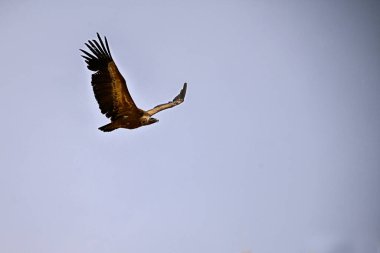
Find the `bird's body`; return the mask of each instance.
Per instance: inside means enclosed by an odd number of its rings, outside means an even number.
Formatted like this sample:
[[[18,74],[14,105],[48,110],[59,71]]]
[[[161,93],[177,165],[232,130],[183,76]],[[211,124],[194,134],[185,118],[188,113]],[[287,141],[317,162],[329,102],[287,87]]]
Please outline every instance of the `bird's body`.
[[[161,111],[173,107],[182,103],[186,94],[187,84],[185,83],[180,93],[172,101],[157,106],[149,110],[145,111],[137,107],[132,98],[128,90],[125,80],[121,74],[112,58],[106,37],[105,39],[105,45],[98,33],[99,44],[96,40],[90,41],[85,44],[92,53],[91,54],[81,49],[81,51],[86,55],[82,55],[90,70],[96,71],[92,76],[92,84],[95,97],[99,105],[101,112],[107,116],[112,122],[99,128],[101,130],[107,132],[120,128],[134,129],[146,125],[150,125],[159,121],[151,116]]]

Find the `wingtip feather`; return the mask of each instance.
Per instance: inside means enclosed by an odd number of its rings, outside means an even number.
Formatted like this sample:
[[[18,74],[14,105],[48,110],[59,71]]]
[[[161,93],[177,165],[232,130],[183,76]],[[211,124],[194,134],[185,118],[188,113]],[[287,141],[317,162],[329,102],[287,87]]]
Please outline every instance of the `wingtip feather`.
[[[184,83],[183,87],[180,92],[173,100],[174,101],[180,101],[180,99],[183,103],[186,94],[187,88],[187,83]]]
[[[112,57],[109,47],[108,42],[106,36],[104,36],[106,47],[108,53],[111,59],[112,59]]]
[[[182,89],[180,93],[180,97],[183,99],[184,99],[186,94],[187,88],[187,83],[185,82]]]

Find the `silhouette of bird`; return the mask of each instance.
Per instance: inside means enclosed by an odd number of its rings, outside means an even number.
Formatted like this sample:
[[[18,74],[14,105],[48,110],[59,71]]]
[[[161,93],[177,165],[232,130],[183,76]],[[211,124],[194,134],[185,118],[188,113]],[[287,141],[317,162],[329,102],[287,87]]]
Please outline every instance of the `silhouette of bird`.
[[[119,71],[112,57],[106,37],[104,37],[104,42],[97,32],[99,42],[95,40],[89,41],[85,44],[91,53],[81,49],[79,50],[85,54],[82,56],[87,64],[88,69],[95,72],[92,76],[91,82],[96,100],[102,113],[112,121],[98,129],[102,131],[109,132],[119,128],[133,129],[158,122],[158,119],[151,117],[156,113],[176,106],[183,103],[186,93],[188,83],[184,83],[183,87],[178,95],[170,102],[158,105],[151,109],[146,111],[137,107],[130,94],[125,80]]]

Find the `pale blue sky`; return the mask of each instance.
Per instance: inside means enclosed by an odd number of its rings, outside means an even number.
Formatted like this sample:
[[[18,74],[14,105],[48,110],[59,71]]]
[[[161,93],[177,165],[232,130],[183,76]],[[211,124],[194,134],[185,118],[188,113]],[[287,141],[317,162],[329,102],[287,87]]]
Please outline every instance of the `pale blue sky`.
[[[19,1],[0,2],[1,58],[0,110],[3,117],[0,134],[0,253],[102,253],[106,252],[161,253],[279,253],[376,253],[380,248],[380,104],[380,1],[205,1],[37,1]],[[186,101],[181,106],[157,114],[160,123],[134,130],[118,130],[111,133],[100,132],[97,128],[109,122],[99,111],[90,84],[90,74],[78,51],[88,39],[94,39],[97,32],[107,36],[113,56],[138,106],[147,109],[173,98],[185,82],[189,83]]]

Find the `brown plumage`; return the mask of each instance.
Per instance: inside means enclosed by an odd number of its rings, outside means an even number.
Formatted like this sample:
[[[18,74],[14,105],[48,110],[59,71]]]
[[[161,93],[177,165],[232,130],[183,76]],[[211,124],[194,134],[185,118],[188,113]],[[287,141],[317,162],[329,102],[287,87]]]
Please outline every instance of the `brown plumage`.
[[[158,122],[159,121],[151,116],[161,111],[181,104],[184,100],[188,84],[184,83],[183,87],[179,94],[171,101],[167,103],[161,104],[149,110],[145,111],[137,107],[128,90],[125,80],[118,70],[116,65],[112,58],[106,37],[104,37],[105,44],[97,32],[99,42],[95,40],[89,41],[85,44],[92,53],[80,49],[84,54],[82,56],[87,64],[88,69],[92,71],[96,71],[92,76],[92,82],[93,90],[101,112],[107,116],[112,122],[99,128],[101,130],[105,132],[113,131],[118,128],[123,128],[132,129]]]

